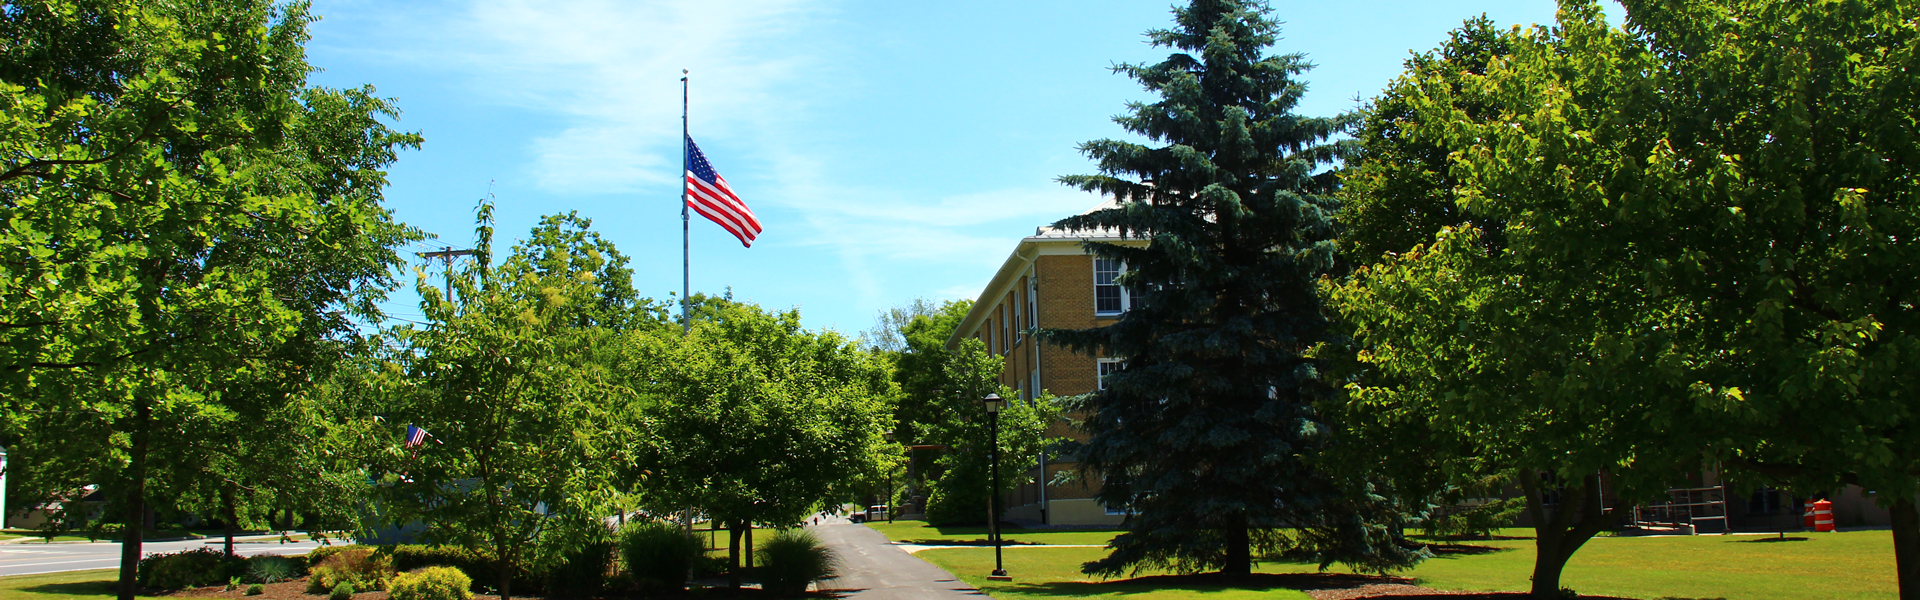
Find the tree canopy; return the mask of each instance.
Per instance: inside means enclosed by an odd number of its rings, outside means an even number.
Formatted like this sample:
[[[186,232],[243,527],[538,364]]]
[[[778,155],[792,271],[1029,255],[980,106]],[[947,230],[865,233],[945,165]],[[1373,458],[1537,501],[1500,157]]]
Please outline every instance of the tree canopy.
[[[204,426],[210,435],[241,429],[223,425],[283,408],[306,377],[282,371],[292,356],[315,373],[353,337],[352,318],[373,316],[400,260],[392,247],[419,238],[418,232],[394,222],[381,202],[387,164],[421,138],[384,125],[398,111],[369,88],[339,90],[307,86],[303,45],[310,19],[305,7],[254,0],[224,0],[198,4],[49,0],[7,3],[0,15],[0,215],[9,225],[0,236],[0,345],[6,434],[19,462],[48,466],[23,483],[38,497],[65,495],[89,483],[105,486],[126,517],[121,596],[130,599],[149,493],[182,489],[184,480],[147,488],[160,459],[175,467],[222,453],[224,440],[165,434]]]
[[[623,413],[635,405],[633,388],[613,367],[621,340],[612,324],[625,325],[650,314],[633,297],[622,256],[589,228],[590,222],[572,215],[548,217],[496,267],[490,260],[492,203],[481,203],[476,257],[451,276],[454,300],[448,300],[421,275],[419,287],[429,325],[400,327],[393,334],[408,350],[401,355],[406,372],[387,407],[385,435],[375,438],[381,480],[376,493],[391,523],[419,520],[428,540],[488,548],[498,563],[498,594],[510,598],[515,571],[524,561],[535,565],[557,561],[562,552],[601,533],[621,489],[618,465],[633,463],[638,434]],[[394,443],[404,433],[403,425],[425,428],[432,441],[410,449]],[[665,326],[654,312],[654,330]],[[529,547],[547,551],[528,556]]]
[[[693,325],[686,334],[676,329],[632,337],[632,350],[621,368],[644,400],[641,416],[652,439],[640,446],[635,468],[650,473],[646,504],[659,514],[694,509],[729,527],[737,550],[743,530],[755,524],[792,525],[878,472],[889,471],[902,459],[898,446],[883,439],[891,427],[894,391],[885,360],[834,332],[808,332],[801,327],[797,310],[773,312],[728,298],[697,295],[691,298]],[[739,553],[732,554],[733,575],[739,575]]]
[[[1893,504],[1904,587],[1920,558],[1920,534],[1898,532],[1914,521],[1910,412],[1897,391],[1912,388],[1912,370],[1896,366],[1913,352],[1914,259],[1898,240],[1914,235],[1912,53],[1911,9],[1896,2],[1784,3],[1730,0],[1682,5],[1627,1],[1627,28],[1610,28],[1594,2],[1563,1],[1557,27],[1500,32],[1472,23],[1443,51],[1416,60],[1375,106],[1362,138],[1368,149],[1350,170],[1345,235],[1372,265],[1333,291],[1336,305],[1355,322],[1365,362],[1379,369],[1354,401],[1457,436],[1462,460],[1515,469],[1531,499],[1554,490],[1589,499],[1549,514],[1533,501],[1541,548],[1533,582],[1537,598],[1558,593],[1558,565],[1600,526],[1598,483],[1629,502],[1658,494],[1680,472],[1719,464],[1734,476],[1792,485],[1807,495],[1857,481],[1873,487]]]

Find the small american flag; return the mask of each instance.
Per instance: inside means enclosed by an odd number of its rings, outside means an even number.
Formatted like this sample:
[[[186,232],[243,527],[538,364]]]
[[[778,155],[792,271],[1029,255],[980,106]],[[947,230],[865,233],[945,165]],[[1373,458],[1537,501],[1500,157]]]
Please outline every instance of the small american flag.
[[[429,435],[424,429],[410,424],[407,431],[407,438],[405,444],[406,447],[414,447],[423,445],[425,440]]]
[[[688,206],[733,234],[748,248],[763,229],[756,217],[731,189],[726,180],[715,172],[711,165],[689,136],[686,140],[688,170],[686,174],[686,195]]]

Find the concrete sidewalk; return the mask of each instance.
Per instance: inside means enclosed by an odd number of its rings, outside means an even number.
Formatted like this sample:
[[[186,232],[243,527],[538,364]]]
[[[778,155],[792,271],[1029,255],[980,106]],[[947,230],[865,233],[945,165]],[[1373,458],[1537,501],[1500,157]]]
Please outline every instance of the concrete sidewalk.
[[[986,596],[948,572],[914,556],[893,543],[883,534],[868,527],[835,517],[809,529],[824,543],[836,552],[841,562],[841,577],[823,583],[822,588],[846,598],[870,600],[959,599],[978,600]]]

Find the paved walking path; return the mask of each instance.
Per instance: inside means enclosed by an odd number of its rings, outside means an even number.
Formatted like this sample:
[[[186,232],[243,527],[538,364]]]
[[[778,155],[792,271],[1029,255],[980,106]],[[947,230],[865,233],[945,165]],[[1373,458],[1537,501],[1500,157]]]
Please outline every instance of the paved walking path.
[[[883,534],[863,525],[851,523],[843,518],[834,517],[810,528],[825,544],[834,549],[841,561],[840,578],[824,582],[823,587],[845,598],[857,600],[982,599],[987,597],[948,572],[914,556],[893,543]]]

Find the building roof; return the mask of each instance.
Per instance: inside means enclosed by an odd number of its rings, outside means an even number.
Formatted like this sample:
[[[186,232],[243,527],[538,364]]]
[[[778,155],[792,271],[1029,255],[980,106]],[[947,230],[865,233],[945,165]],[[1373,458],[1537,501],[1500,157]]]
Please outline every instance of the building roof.
[[[1144,243],[1145,240],[1120,235],[1117,230],[1108,229],[1086,230],[1072,230],[1046,226],[1036,227],[1034,235],[1022,239],[978,296],[968,313],[950,336],[945,346],[950,350],[957,348],[960,340],[971,335],[987,317],[987,311],[994,303],[989,301],[1003,297],[1045,247],[1060,253],[1084,253],[1083,242],[1129,242]],[[1107,198],[1100,203],[1080,213],[1085,214],[1118,207],[1117,200]],[[1071,247],[1072,252],[1059,252]]]

